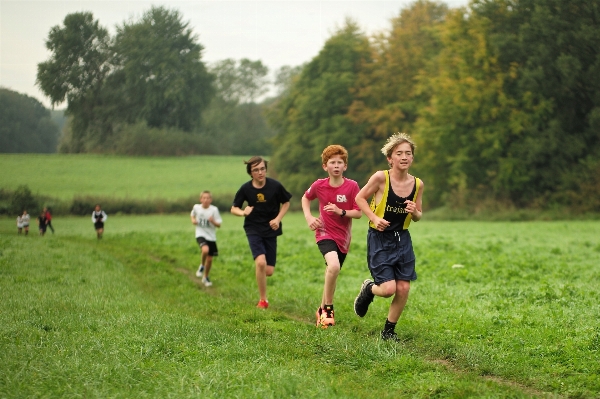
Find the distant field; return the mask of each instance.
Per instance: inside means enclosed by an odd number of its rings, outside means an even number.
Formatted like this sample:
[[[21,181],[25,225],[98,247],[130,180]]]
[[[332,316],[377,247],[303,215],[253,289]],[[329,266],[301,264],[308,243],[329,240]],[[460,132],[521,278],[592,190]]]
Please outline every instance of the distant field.
[[[40,194],[63,200],[70,200],[77,195],[140,199],[160,198],[170,200],[189,197],[207,189],[218,195],[235,193],[241,184],[249,179],[242,161],[250,156],[246,156],[136,157],[68,154],[0,154],[0,188],[12,190],[23,184],[27,184],[34,194]]]

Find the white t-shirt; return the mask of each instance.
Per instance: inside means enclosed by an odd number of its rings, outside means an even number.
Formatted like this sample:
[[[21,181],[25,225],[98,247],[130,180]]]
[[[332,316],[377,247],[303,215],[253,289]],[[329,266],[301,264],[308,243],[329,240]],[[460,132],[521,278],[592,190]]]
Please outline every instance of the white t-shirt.
[[[22,215],[17,217],[17,226],[20,228],[24,227],[28,227],[30,223],[30,215],[28,214],[24,215]]]
[[[195,204],[190,215],[195,217],[197,223],[195,237],[203,237],[207,240],[216,242],[216,227],[207,220],[212,216],[215,222],[221,224],[222,220],[218,208],[213,205],[209,205],[209,207],[205,208],[200,204]]]

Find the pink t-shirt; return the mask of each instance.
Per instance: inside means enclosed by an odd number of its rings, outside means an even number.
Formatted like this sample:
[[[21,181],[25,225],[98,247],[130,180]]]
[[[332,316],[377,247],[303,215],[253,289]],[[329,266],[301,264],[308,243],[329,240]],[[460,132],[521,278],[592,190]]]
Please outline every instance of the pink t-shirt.
[[[346,217],[342,217],[334,213],[324,212],[323,207],[331,202],[343,210],[360,210],[354,199],[360,190],[356,181],[345,178],[343,184],[338,187],[331,187],[329,183],[329,178],[316,180],[305,193],[306,198],[310,200],[318,199],[320,216],[323,226],[315,231],[316,242],[327,239],[333,239],[342,253],[348,253],[351,239],[351,232],[352,218]]]

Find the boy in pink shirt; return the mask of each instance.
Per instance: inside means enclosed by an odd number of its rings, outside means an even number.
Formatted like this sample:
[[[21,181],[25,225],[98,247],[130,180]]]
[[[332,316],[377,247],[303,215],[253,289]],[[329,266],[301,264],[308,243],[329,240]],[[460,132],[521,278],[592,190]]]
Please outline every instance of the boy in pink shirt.
[[[315,231],[316,242],[325,260],[326,266],[324,288],[321,303],[316,312],[316,327],[325,328],[335,325],[333,303],[336,281],[349,249],[351,238],[351,229],[352,219],[361,219],[362,213],[355,200],[356,196],[360,190],[356,181],[343,177],[343,173],[347,167],[348,154],[345,148],[339,145],[330,145],[322,151],[322,167],[328,173],[329,177],[315,181],[302,197],[302,207],[307,223],[311,230]],[[315,199],[319,199],[319,217],[315,219],[310,210],[310,202]]]

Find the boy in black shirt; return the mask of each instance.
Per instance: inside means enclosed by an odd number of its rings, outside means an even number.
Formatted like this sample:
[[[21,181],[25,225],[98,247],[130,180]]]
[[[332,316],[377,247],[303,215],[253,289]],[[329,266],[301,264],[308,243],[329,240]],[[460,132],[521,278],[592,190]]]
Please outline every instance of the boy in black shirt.
[[[277,180],[266,177],[268,162],[259,156],[254,156],[250,160],[245,161],[247,172],[253,179],[242,185],[235,196],[231,210],[232,214],[245,217],[244,228],[255,263],[255,271],[260,297],[257,307],[265,309],[269,307],[266,293],[266,277],[273,275],[276,262],[277,236],[282,234],[281,220],[288,210],[290,205],[289,201],[292,196]],[[242,209],[244,201],[249,205]]]
[[[42,211],[38,217],[38,221],[39,233],[40,236],[44,236],[46,232],[47,228],[47,224],[48,222],[44,211]]]

